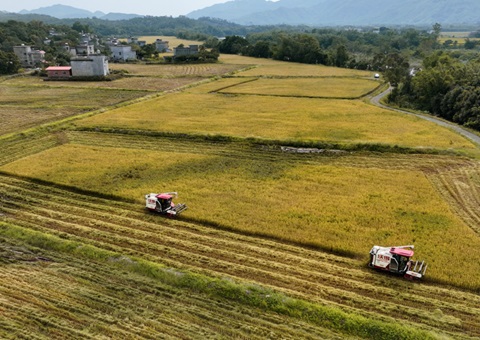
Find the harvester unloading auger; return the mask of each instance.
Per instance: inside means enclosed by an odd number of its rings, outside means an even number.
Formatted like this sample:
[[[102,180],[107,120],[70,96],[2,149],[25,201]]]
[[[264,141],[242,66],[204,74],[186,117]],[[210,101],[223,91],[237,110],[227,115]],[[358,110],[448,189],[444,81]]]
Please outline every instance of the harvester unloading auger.
[[[370,250],[370,256],[369,267],[402,275],[406,278],[411,279],[419,279],[424,276],[428,265],[423,261],[416,261],[410,260],[414,253],[414,245],[408,245],[406,246],[385,247],[375,246]]]
[[[151,211],[170,216],[174,216],[179,214],[188,208],[185,204],[173,204],[172,199],[178,195],[177,192],[167,192],[158,194],[156,193],[152,193],[145,195],[146,203],[146,208]]]

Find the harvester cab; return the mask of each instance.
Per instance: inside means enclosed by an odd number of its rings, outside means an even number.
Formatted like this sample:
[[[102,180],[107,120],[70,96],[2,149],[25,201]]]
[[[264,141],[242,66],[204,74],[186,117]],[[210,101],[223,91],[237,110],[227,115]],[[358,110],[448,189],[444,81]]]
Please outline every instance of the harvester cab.
[[[406,278],[411,279],[421,279],[425,274],[427,267],[424,261],[412,261],[414,245],[409,245],[407,246],[384,247],[378,246],[374,246],[370,252],[370,256],[369,267],[402,275]]]
[[[175,204],[172,202],[173,198],[177,196],[177,192],[168,192],[166,193],[162,193],[158,194],[156,193],[152,193],[145,195],[146,203],[146,208],[151,211],[154,212],[170,216],[174,216],[179,214],[188,208],[185,204]]]

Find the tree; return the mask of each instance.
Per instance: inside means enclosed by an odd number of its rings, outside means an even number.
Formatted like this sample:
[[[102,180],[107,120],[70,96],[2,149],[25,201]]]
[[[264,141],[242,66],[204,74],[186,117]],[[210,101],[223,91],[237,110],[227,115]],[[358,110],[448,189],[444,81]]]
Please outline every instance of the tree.
[[[339,45],[336,50],[335,57],[334,65],[338,67],[344,67],[347,65],[349,58],[349,56],[345,45]]]
[[[20,61],[19,61],[17,56],[12,52],[6,52],[0,51],[0,74],[4,74],[5,75],[18,73],[18,72],[20,68]]]
[[[397,53],[391,53],[386,56],[384,60],[384,75],[386,80],[393,84],[398,84],[404,81],[409,74],[409,69],[410,65],[405,57]]]
[[[244,48],[248,46],[249,45],[248,41],[244,38],[239,36],[227,36],[224,40],[220,42],[218,48],[220,53],[233,54],[239,54],[243,52]]]

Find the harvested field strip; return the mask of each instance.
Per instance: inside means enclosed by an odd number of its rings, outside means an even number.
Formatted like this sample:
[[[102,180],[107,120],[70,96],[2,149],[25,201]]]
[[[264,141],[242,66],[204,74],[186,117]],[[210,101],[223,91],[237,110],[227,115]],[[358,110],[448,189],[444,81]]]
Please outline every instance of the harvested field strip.
[[[84,145],[151,150],[160,150],[164,152],[195,153],[217,155],[232,157],[239,157],[247,159],[256,159],[276,161],[281,160],[317,164],[332,164],[340,166],[350,166],[354,168],[361,168],[380,167],[386,169],[400,169],[421,170],[426,172],[443,171],[450,169],[458,169],[475,164],[467,158],[437,155],[415,155],[415,162],[412,162],[412,156],[400,154],[390,154],[379,156],[372,154],[366,154],[350,152],[345,154],[339,153],[312,153],[306,153],[284,152],[279,145],[263,145],[259,142],[253,143],[232,143],[213,140],[209,141],[202,138],[191,138],[169,137],[107,133],[84,131],[66,131],[65,135],[70,143]]]
[[[226,301],[214,300],[199,294],[183,294],[169,286],[161,285],[156,281],[125,274],[111,266],[90,262],[63,254],[53,254],[56,258],[56,263],[47,265],[18,264],[9,266],[7,270],[0,270],[0,291],[2,295],[0,302],[0,310],[4,311],[0,337],[7,337],[12,335],[43,339],[63,334],[72,339],[96,338],[100,335],[115,338],[155,338],[160,334],[169,337],[205,337],[209,338],[221,335],[236,338],[244,337],[259,339],[275,334],[293,338],[314,338],[324,334],[331,334],[328,330],[296,320],[259,310],[237,306],[233,307]],[[10,287],[12,282],[19,284],[14,288]]]
[[[59,144],[58,136],[50,133],[49,135],[27,136],[20,136],[8,139],[0,140],[0,165],[6,164],[24,157],[33,154],[49,149]]]
[[[62,201],[70,195],[58,189],[53,193],[49,192],[49,188],[36,185],[28,195],[28,182],[20,181],[2,176],[2,183],[11,183],[2,187],[3,211],[17,223],[38,227],[49,232],[64,233],[68,230],[72,236],[76,235],[87,243],[95,242],[94,238],[101,237],[99,245],[126,252],[130,251],[137,256],[144,256],[157,262],[161,262],[212,274],[228,273],[234,277],[256,281],[313,301],[326,301],[344,306],[348,310],[362,308],[370,311],[365,314],[396,315],[400,307],[408,321],[441,328],[476,333],[474,325],[479,322],[480,312],[478,308],[480,299],[471,294],[418,284],[413,292],[409,291],[410,282],[393,279],[391,288],[384,284],[393,278],[386,279],[361,269],[361,262],[283,244],[215,230],[185,223],[160,219],[161,224],[142,219],[142,213],[138,213],[127,204],[115,204],[126,207],[114,216],[75,206],[76,198],[70,198],[72,203]],[[438,315],[431,315],[431,308],[435,307],[443,313],[439,324]],[[31,203],[20,203],[22,197],[32,197]],[[293,250],[292,255],[285,255],[285,249]],[[22,184],[13,194],[16,183]],[[91,204],[85,199],[78,202]],[[397,285],[403,289],[398,291]]]
[[[257,281],[269,285],[273,282],[277,282],[271,287],[281,287],[281,291],[306,300],[312,293],[315,297],[311,301],[324,303],[329,302],[343,303],[352,306],[353,310],[364,315],[365,311],[355,310],[359,306],[363,310],[382,309],[383,316],[392,315],[393,318],[400,309],[405,317],[411,321],[421,318],[423,322],[428,324],[427,319],[431,318],[431,324],[436,325],[436,317],[427,311],[423,313],[405,306],[383,302],[378,306],[379,291],[375,292],[375,300],[368,298],[365,291],[356,289],[354,285],[347,283],[345,287],[333,276],[312,274],[305,271],[304,275],[309,278],[301,279],[302,273],[297,268],[298,274],[296,278],[278,274],[277,271],[290,272],[294,269],[276,265],[271,273],[261,269],[257,262],[248,268],[237,255],[234,260],[228,261],[224,253],[220,252],[221,259],[213,260],[217,256],[209,249],[197,249],[198,255],[193,252],[181,249],[191,249],[195,245],[184,242],[180,245],[172,248],[173,240],[165,240],[166,236],[162,236],[163,245],[152,235],[147,235],[140,237],[128,234],[128,231],[117,226],[114,231],[106,229],[100,225],[98,221],[85,221],[86,225],[95,225],[92,231],[87,227],[65,221],[61,224],[59,215],[51,211],[43,211],[45,215],[41,215],[42,211],[35,210],[35,218],[29,222],[35,225],[48,224],[48,228],[43,230],[48,232],[51,227],[60,232],[76,235],[82,243],[88,243],[114,251],[122,250],[133,256],[139,256],[155,262],[163,262],[170,266],[191,270],[196,270],[208,275],[218,276],[222,274],[203,267],[206,262],[225,273]],[[455,317],[450,320],[445,319],[444,324],[450,323],[449,328],[457,326],[459,322]],[[326,282],[320,290],[314,288],[316,280]],[[452,306],[433,304],[429,307],[452,308]],[[352,291],[360,292],[361,296],[356,296]],[[70,219],[75,223],[75,218],[69,214]],[[181,264],[191,262],[186,267]],[[16,219],[21,225],[26,221],[22,219],[23,223]],[[341,297],[335,302],[335,296]],[[333,281],[330,287],[328,281]],[[230,270],[234,266],[236,271]],[[305,291],[301,287],[306,287]]]
[[[128,72],[127,75],[137,76],[158,77],[174,78],[185,77],[200,77],[207,78],[216,76],[220,76],[245,69],[245,65],[225,64],[188,64],[182,65],[160,64],[140,65],[142,64],[111,64],[111,69],[119,71],[123,70]]]
[[[445,198],[453,206],[455,210],[476,233],[480,235],[480,167],[478,163],[472,166],[450,171],[434,173],[430,175],[430,178]]]

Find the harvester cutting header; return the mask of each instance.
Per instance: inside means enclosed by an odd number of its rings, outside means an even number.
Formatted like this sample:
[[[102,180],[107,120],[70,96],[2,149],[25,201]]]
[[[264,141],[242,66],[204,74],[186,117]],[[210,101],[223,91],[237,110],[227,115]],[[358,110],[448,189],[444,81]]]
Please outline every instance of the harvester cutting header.
[[[161,194],[152,193],[145,195],[146,203],[146,208],[151,211],[170,216],[174,216],[179,214],[188,208],[185,204],[173,204],[172,199],[178,195],[177,192],[167,192],[165,193],[159,193]]]
[[[425,274],[427,267],[424,261],[423,262],[410,260],[414,253],[414,245],[408,245],[406,246],[385,247],[375,246],[370,250],[370,256],[369,267],[402,275],[406,278],[411,279],[421,279]]]

